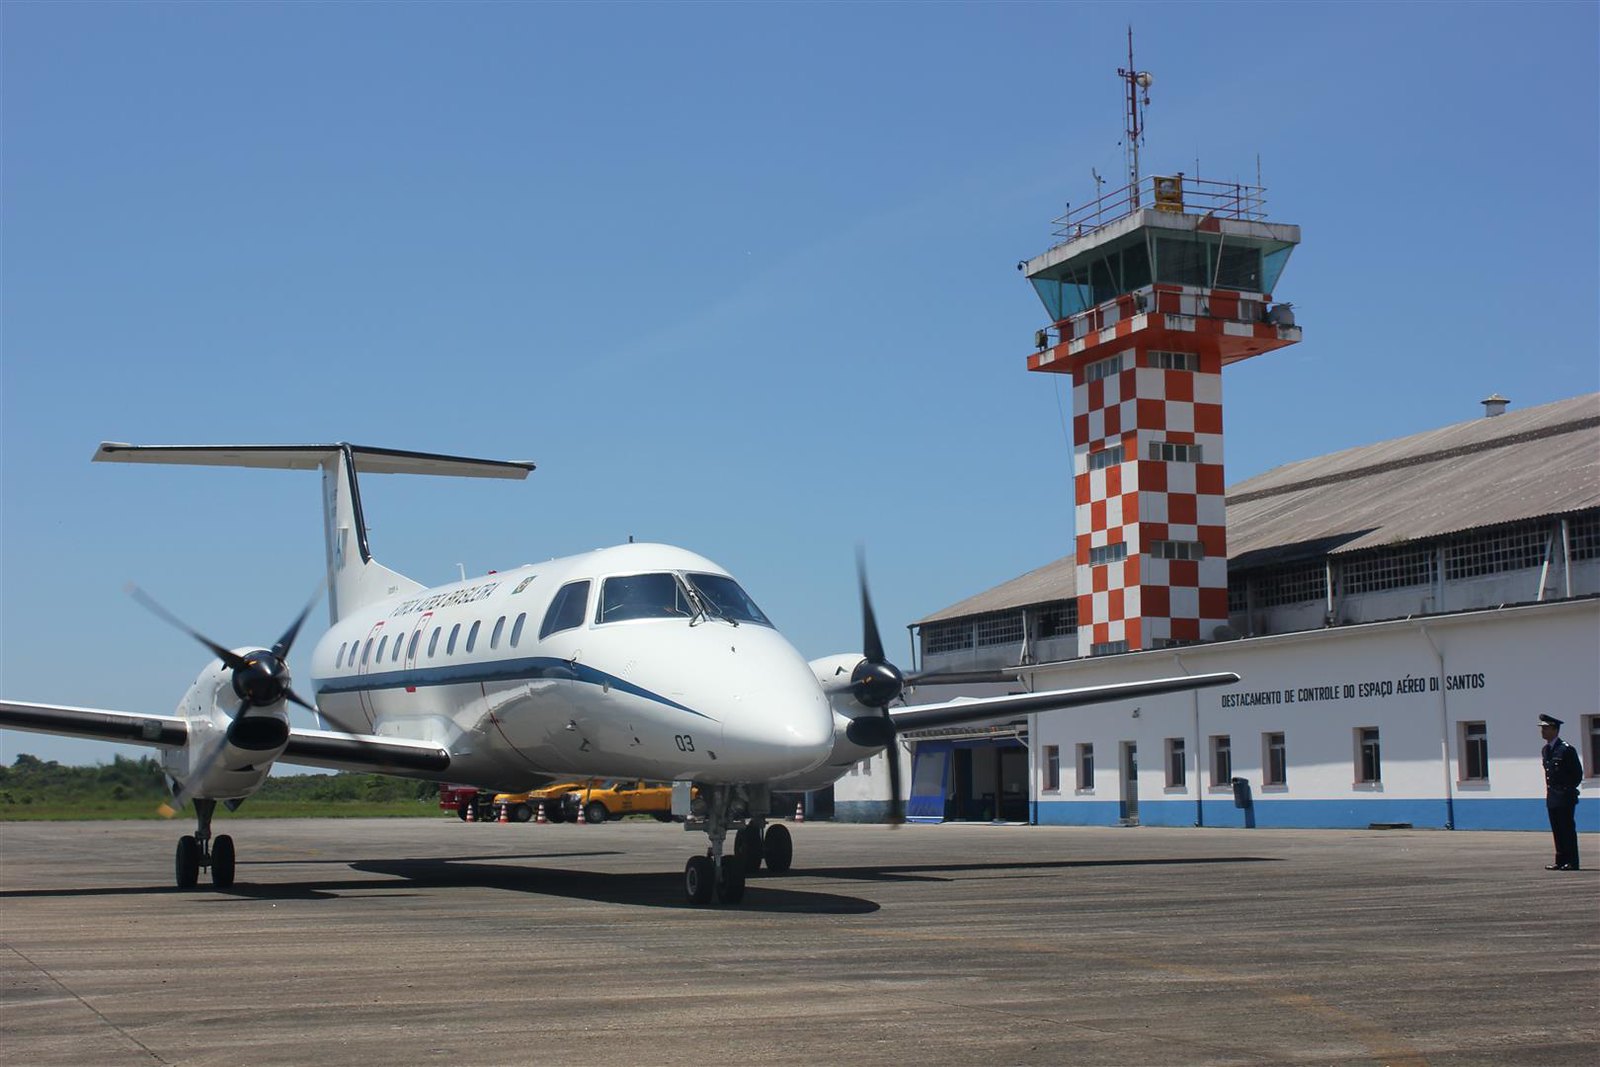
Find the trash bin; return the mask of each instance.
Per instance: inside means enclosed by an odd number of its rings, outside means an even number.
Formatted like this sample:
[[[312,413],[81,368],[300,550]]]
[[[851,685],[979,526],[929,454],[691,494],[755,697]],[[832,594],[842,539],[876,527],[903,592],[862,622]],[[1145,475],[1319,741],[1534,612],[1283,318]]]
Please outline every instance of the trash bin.
[[[1252,805],[1252,797],[1250,784],[1246,778],[1234,777],[1231,781],[1235,807],[1241,809],[1249,809]]]

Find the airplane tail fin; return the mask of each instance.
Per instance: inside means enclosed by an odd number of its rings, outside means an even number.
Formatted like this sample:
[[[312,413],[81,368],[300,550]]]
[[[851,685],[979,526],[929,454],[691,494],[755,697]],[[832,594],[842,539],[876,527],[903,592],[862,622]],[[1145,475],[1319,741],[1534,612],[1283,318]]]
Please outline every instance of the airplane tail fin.
[[[371,556],[360,499],[357,475],[399,473],[465,477],[525,478],[536,467],[532,462],[490,460],[359,446],[345,443],[322,445],[237,445],[203,446],[140,445],[106,442],[97,447],[93,461],[136,462],[277,469],[320,469],[322,473],[325,544],[330,581],[329,604],[333,623],[364,605],[423,586],[377,563]]]

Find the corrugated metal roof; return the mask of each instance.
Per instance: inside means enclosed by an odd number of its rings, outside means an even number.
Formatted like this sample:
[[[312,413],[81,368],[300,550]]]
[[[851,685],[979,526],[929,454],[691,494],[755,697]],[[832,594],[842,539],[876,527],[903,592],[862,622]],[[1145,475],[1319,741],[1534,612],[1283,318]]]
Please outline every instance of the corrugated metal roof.
[[[1229,555],[1233,566],[1255,566],[1342,553],[1600,507],[1600,392],[1488,418],[1479,418],[1414,435],[1284,465],[1234,485],[1228,491]],[[1071,554],[919,620],[915,625],[1074,598],[1077,563]]]

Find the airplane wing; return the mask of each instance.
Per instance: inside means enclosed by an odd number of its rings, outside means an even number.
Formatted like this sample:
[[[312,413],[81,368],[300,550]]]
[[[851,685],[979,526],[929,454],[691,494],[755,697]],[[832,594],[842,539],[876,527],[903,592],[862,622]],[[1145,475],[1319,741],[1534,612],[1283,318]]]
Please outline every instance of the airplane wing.
[[[1142,698],[1208,687],[1235,684],[1241,679],[1233,672],[1214,673],[983,698],[960,698],[937,704],[917,705],[890,710],[896,731],[944,727],[1005,719],[1021,715],[1087,705]]]
[[[430,777],[444,772],[450,765],[449,753],[437,744],[397,738],[326,731],[293,729],[279,761],[342,770],[383,773],[408,777]],[[185,719],[100,709],[0,700],[0,728],[44,733],[161,748],[182,748],[189,740],[188,724]]]

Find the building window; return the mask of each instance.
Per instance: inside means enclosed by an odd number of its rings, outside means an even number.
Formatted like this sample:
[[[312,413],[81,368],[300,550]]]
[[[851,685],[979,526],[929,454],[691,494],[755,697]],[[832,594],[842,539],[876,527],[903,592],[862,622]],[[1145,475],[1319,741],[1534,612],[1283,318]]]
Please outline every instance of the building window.
[[[1077,745],[1077,773],[1076,788],[1080,791],[1092,791],[1094,787],[1094,747],[1092,743],[1085,743]]]
[[[969,619],[925,625],[922,629],[923,655],[936,655],[966,649],[973,648],[973,628]]]
[[[1124,460],[1124,447],[1119,444],[1114,446],[1089,453],[1087,463],[1087,469],[1093,471],[1121,464]]]
[[[1433,583],[1436,573],[1436,551],[1432,546],[1392,551],[1380,551],[1346,562],[1342,568],[1342,589],[1348,595]]]
[[[1119,353],[1118,355],[1090,364],[1084,369],[1084,379],[1086,383],[1100,380],[1117,375],[1122,371],[1124,362],[1123,355]]]
[[[1127,652],[1129,648],[1127,640],[1122,640],[1091,644],[1090,656],[1099,656],[1123,653]]]
[[[1036,638],[1043,639],[1074,634],[1078,630],[1077,607],[1076,601],[1069,601],[1035,609],[1035,631]]]
[[[1486,724],[1482,722],[1462,722],[1460,726],[1460,772],[1462,781],[1486,781],[1489,777],[1488,750]]]
[[[1049,792],[1060,792],[1060,757],[1059,746],[1050,745],[1044,747],[1044,781],[1043,790]]]
[[[1445,577],[1452,580],[1468,578],[1510,570],[1537,567],[1544,561],[1551,538],[1550,528],[1541,524],[1523,524],[1449,542],[1445,547]]]
[[[1241,580],[1240,593],[1244,591],[1243,582],[1247,580],[1254,593],[1254,603],[1259,609],[1290,604],[1325,600],[1327,596],[1327,570],[1323,563],[1318,563],[1267,570],[1250,575]],[[1230,610],[1244,610],[1246,603],[1242,594],[1234,608],[1234,585],[1230,576]]]
[[[1007,644],[1020,644],[1023,640],[1023,614],[1019,611],[1004,613],[979,617],[975,623],[975,639],[978,647],[988,647]]]
[[[1181,738],[1167,738],[1166,743],[1167,787],[1172,788],[1186,787],[1186,771],[1185,740]]]
[[[1151,441],[1149,451],[1149,458],[1154,461],[1193,463],[1203,463],[1201,445],[1158,441]]]
[[[1357,748],[1357,759],[1356,766],[1358,783],[1373,784],[1381,782],[1381,767],[1380,734],[1379,729],[1363,727],[1356,730]]]
[[[1089,562],[1091,566],[1101,565],[1124,560],[1127,554],[1127,546],[1125,542],[1118,543],[1097,547],[1091,547],[1089,554]]]
[[[1231,784],[1232,777],[1231,754],[1231,735],[1216,735],[1210,738],[1211,760],[1211,786],[1227,786]]]
[[[1576,562],[1600,557],[1600,511],[1584,515],[1571,517],[1567,520],[1568,538],[1568,557],[1570,561]]]
[[[1198,357],[1195,353],[1164,351],[1149,351],[1146,360],[1147,366],[1158,369],[1196,371],[1198,364]]]
[[[1147,554],[1154,558],[1174,560],[1201,560],[1205,558],[1203,543],[1196,541],[1153,540],[1148,544]]]
[[[1269,732],[1263,734],[1264,758],[1263,762],[1264,776],[1264,785],[1283,786],[1287,784],[1287,769],[1285,735],[1281,732]]]

